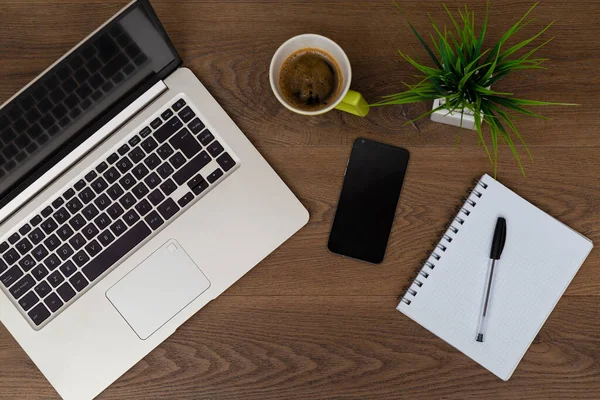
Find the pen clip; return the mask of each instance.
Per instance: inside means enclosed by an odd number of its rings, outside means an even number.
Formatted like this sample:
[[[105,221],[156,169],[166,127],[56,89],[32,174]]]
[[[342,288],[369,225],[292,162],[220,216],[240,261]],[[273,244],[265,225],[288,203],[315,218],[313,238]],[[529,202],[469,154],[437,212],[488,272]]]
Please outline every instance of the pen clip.
[[[506,222],[505,218],[499,217],[497,220],[490,255],[490,259],[496,260],[500,259],[505,243],[506,239]]]

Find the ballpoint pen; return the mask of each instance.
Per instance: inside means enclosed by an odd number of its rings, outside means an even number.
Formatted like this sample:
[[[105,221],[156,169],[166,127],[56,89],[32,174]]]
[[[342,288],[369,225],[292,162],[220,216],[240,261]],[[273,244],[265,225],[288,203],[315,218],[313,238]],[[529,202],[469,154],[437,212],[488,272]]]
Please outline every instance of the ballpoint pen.
[[[490,259],[485,282],[486,284],[483,293],[482,306],[477,329],[476,341],[483,342],[485,330],[489,316],[490,305],[493,282],[494,275],[494,271],[497,266],[505,244],[506,236],[506,222],[505,218],[499,217],[497,221],[492,242],[490,254]]]

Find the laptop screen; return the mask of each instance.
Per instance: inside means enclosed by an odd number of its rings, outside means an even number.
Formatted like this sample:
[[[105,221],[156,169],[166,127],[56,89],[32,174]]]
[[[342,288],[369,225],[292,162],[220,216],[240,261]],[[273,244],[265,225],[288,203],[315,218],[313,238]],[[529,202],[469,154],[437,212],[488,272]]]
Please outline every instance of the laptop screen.
[[[181,64],[181,60],[149,3],[145,1],[139,1],[130,5],[91,37],[76,48],[17,96],[0,109],[0,209],[57,161],[86,139],[154,84],[168,75]]]

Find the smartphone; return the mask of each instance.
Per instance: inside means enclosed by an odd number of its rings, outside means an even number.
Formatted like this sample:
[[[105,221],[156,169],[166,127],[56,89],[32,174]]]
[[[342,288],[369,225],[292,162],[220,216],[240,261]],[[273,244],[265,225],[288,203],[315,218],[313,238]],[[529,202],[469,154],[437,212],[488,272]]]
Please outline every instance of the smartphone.
[[[383,261],[409,159],[409,152],[405,149],[362,138],[358,138],[354,143],[345,173],[343,185],[329,239],[328,248],[333,253],[377,264]]]

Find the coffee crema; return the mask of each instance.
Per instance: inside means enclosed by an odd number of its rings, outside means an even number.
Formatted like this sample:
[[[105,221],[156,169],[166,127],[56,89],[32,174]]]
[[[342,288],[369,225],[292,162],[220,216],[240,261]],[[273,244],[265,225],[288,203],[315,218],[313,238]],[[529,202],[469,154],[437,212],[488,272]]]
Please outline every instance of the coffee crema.
[[[340,69],[332,56],[322,50],[314,48],[304,48],[293,53],[285,60],[281,68],[279,80],[279,86],[286,101],[296,108],[308,111],[316,111],[325,108],[338,99],[342,86],[342,78]]]

